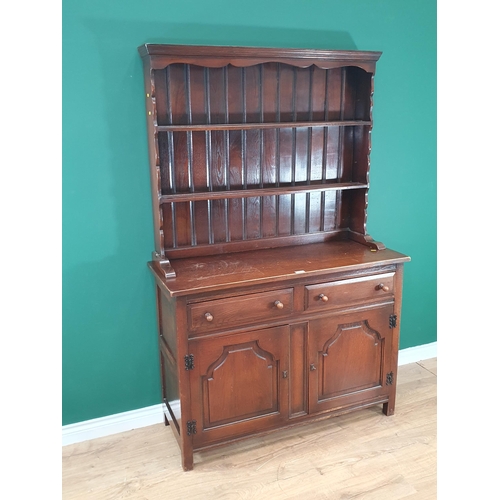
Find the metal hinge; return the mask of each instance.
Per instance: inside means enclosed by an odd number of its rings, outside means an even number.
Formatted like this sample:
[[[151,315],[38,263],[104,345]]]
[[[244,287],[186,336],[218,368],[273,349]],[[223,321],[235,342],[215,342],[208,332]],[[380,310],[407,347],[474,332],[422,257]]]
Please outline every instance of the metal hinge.
[[[394,376],[393,372],[389,372],[386,376],[386,385],[392,385],[394,381]]]
[[[396,326],[397,319],[397,315],[393,314],[389,316],[389,328],[395,328]]]
[[[191,420],[193,421],[187,421],[187,435],[189,436],[197,433],[196,428],[196,420]]]
[[[188,370],[193,370],[194,368],[194,354],[184,355],[185,369]]]

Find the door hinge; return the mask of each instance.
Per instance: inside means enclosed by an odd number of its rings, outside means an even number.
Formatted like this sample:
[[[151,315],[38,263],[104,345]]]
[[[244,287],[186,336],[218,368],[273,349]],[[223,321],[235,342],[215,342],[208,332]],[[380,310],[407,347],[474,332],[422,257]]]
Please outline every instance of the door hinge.
[[[395,328],[397,323],[397,315],[393,314],[389,316],[389,328]]]
[[[188,421],[187,422],[187,435],[189,436],[197,433],[196,426],[196,420]]]
[[[386,385],[392,385],[394,380],[394,376],[393,372],[388,372],[386,376]]]
[[[185,369],[186,370],[193,370],[194,368],[194,354],[184,355]]]

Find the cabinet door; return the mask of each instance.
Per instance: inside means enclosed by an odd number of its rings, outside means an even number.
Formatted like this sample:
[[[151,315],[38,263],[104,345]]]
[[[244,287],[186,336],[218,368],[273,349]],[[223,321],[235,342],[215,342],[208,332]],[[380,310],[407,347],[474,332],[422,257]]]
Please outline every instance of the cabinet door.
[[[190,341],[190,351],[194,356],[194,366],[190,378],[192,419],[196,420],[197,433],[193,435],[193,446],[199,447],[238,436],[242,436],[278,425],[288,416],[288,374],[289,326],[281,326],[213,338],[203,338]]]
[[[383,307],[346,314],[337,314],[330,317],[311,321],[309,325],[310,389],[309,409],[311,413],[360,405],[386,400],[390,391],[391,376],[387,377],[390,371],[392,342],[392,331],[390,325],[390,317],[393,312],[393,304]]]

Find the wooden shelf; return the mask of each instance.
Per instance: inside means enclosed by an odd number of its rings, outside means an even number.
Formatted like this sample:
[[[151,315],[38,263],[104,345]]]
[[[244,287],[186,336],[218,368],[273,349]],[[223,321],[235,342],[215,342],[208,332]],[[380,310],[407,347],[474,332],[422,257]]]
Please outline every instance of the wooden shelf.
[[[200,131],[244,130],[267,129],[296,128],[303,127],[318,127],[341,126],[371,126],[373,122],[362,120],[338,120],[334,121],[311,121],[289,122],[244,123],[228,123],[212,124],[158,125],[157,132],[177,132]]]
[[[347,190],[368,188],[368,184],[353,182],[345,183],[333,183],[327,184],[325,183],[289,186],[246,189],[239,189],[219,191],[181,193],[164,195],[159,198],[160,204],[171,203],[197,201],[227,199],[270,196],[303,193],[318,191]]]

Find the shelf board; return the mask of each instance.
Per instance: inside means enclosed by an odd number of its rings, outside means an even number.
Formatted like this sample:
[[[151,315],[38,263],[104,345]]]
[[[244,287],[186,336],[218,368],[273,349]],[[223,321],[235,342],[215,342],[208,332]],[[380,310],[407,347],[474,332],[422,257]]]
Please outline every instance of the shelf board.
[[[232,123],[210,124],[158,125],[156,128],[158,132],[215,131],[230,130],[251,130],[291,128],[308,127],[346,126],[371,126],[373,122],[362,120],[338,120],[334,121],[311,121],[289,122],[244,123]]]
[[[346,183],[323,183],[291,186],[269,187],[249,189],[239,189],[219,191],[180,193],[159,196],[160,204],[195,201],[241,198],[269,196],[303,193],[318,191],[347,190],[368,188],[368,183],[348,182]]]

